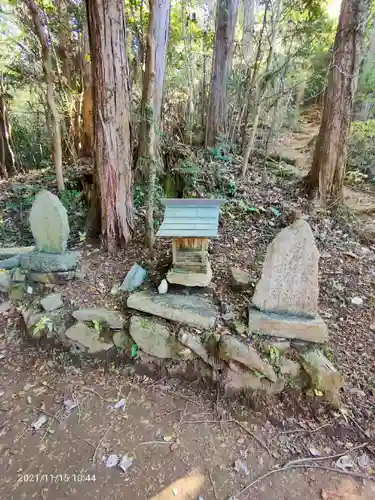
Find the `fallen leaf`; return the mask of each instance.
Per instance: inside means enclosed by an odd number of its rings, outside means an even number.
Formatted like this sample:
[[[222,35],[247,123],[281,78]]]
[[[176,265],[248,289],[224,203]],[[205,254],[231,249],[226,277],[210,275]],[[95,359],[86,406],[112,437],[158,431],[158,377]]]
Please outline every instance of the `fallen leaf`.
[[[40,416],[35,422],[31,424],[31,427],[35,430],[39,430],[48,420],[47,416],[43,414],[43,415]]]
[[[133,458],[128,456],[129,455],[124,455],[118,464],[118,466],[122,471],[126,473],[127,471],[131,466],[133,462]]]
[[[117,465],[119,461],[119,457],[115,454],[111,454],[106,458],[104,463],[107,468],[111,468],[117,466]]]

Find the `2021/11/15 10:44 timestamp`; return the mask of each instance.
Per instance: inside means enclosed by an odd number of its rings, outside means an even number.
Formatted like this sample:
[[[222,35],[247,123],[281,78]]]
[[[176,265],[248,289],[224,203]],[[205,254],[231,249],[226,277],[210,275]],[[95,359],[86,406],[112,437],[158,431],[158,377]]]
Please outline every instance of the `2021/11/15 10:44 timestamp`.
[[[44,474],[40,473],[32,474],[24,474],[20,473],[18,476],[18,481],[26,482],[31,483],[50,483],[73,482],[79,482],[77,483],[96,481],[96,475],[94,474],[83,473],[75,474]]]

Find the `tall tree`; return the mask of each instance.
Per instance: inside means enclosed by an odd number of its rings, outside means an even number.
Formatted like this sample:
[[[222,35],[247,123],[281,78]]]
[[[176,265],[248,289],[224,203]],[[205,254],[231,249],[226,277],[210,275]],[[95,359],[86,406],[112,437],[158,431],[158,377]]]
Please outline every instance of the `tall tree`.
[[[324,103],[319,133],[316,143],[311,169],[306,179],[308,193],[312,196],[317,194],[321,206],[328,206],[336,203],[342,199],[348,136],[352,115],[354,98],[357,86],[358,76],[361,60],[361,53],[369,9],[369,0],[343,0],[341,8],[331,64],[329,69],[328,82],[324,97]]]
[[[228,82],[232,67],[232,62],[234,43],[234,36],[239,4],[239,0],[218,0],[217,5],[214,52],[208,113],[206,124],[206,146],[211,146],[215,144],[218,136],[227,134],[227,124],[228,107],[227,90]]]
[[[250,65],[252,61],[253,49],[253,39],[255,20],[255,16],[256,6],[257,0],[243,0],[243,12],[242,35],[242,55],[246,64],[246,65]]]
[[[16,162],[16,157],[13,151],[11,143],[11,133],[8,115],[8,107],[6,101],[7,94],[2,83],[0,85],[0,177],[7,178],[15,174],[18,166]]]
[[[132,187],[132,166],[129,91],[129,76],[125,45],[124,0],[86,0],[92,65],[94,113],[94,160],[100,197],[102,245],[112,253],[118,246],[124,246],[130,239],[133,226]]]
[[[83,32],[83,46],[82,69],[82,84],[83,88],[82,109],[82,127],[81,152],[82,156],[88,157],[92,156],[93,136],[93,110],[92,87],[91,57],[90,55],[89,38],[86,26]]]
[[[48,37],[47,23],[41,19],[43,14],[33,0],[24,0],[29,10],[32,20],[33,29],[35,34],[38,38],[40,43],[42,56],[43,70],[45,80],[47,89],[47,102],[49,114],[49,122],[52,138],[52,147],[58,191],[61,192],[65,189],[62,166],[62,151],[61,142],[60,119],[56,105],[54,95],[54,74],[52,62],[51,47],[51,43]]]
[[[140,125],[139,136],[139,142],[137,154],[137,167],[140,168],[143,157],[148,155],[148,137],[150,125],[150,115],[151,113],[152,125],[155,131],[155,141],[157,141],[161,128],[161,119],[164,85],[164,80],[166,64],[166,57],[168,41],[170,9],[170,0],[153,0],[149,2],[149,23],[147,39],[148,43],[147,48],[145,69],[143,75],[143,84],[141,110],[142,118]],[[157,150],[157,142],[154,149]],[[152,47],[149,45],[152,41]]]

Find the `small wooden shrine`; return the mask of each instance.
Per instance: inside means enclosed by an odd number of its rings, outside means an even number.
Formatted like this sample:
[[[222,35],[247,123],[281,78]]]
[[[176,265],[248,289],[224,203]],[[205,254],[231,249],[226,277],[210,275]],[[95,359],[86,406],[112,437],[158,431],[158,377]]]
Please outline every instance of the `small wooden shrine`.
[[[173,267],[169,272],[167,278],[169,282],[183,284],[189,286],[207,286],[212,277],[212,273],[208,257],[208,250],[209,238],[217,236],[219,217],[219,208],[225,200],[203,199],[163,199],[162,202],[166,208],[163,222],[157,234],[158,237],[165,237],[172,238],[172,245]]]

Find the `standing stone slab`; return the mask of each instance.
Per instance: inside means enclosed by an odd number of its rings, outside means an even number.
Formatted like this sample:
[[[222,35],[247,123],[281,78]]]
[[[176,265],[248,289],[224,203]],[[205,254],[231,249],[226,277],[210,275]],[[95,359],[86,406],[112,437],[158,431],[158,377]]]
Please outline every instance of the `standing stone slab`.
[[[142,317],[134,316],[131,318],[129,334],[140,348],[143,351],[150,355],[164,359],[179,359],[179,352],[183,350],[184,346],[177,341],[171,333],[167,324],[159,319],[151,317]]]
[[[319,288],[318,284],[318,267],[319,253],[315,243],[313,234],[308,223],[302,219],[298,219],[290,226],[282,230],[276,237],[268,248],[263,267],[261,279],[257,285],[252,301],[257,308],[264,311],[302,315],[313,317],[317,313]]]
[[[214,305],[208,299],[195,295],[175,294],[169,293],[160,295],[142,291],[130,295],[127,301],[127,306],[134,309],[161,317],[173,321],[204,329],[214,328],[216,321],[217,311]]]
[[[32,233],[36,242],[36,247],[38,251],[52,253],[61,253],[66,251],[69,234],[69,225],[67,211],[57,196],[46,190],[42,190],[36,195],[30,214],[30,225]]]

